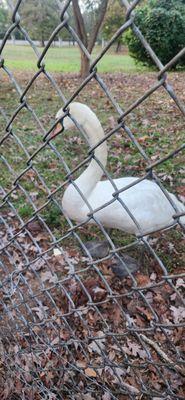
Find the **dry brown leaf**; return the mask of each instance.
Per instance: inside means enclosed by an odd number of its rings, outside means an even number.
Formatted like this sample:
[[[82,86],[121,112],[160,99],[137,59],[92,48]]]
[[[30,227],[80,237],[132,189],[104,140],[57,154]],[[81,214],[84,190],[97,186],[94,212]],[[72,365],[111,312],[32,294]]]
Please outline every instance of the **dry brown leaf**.
[[[149,139],[150,139],[148,135],[145,135],[139,138],[138,139],[139,144],[140,143],[144,143],[145,142]]]
[[[47,306],[44,306],[40,307],[33,307],[32,310],[35,311],[39,319],[42,320],[45,318],[45,312],[46,310],[47,312],[48,308]]]
[[[150,321],[154,318],[152,313],[151,312],[151,311],[146,308],[137,306],[136,309],[136,310],[140,312],[140,314],[146,317],[148,321],[149,320]]]
[[[89,368],[89,367],[85,369],[85,374],[89,377],[96,377],[97,375],[95,370],[91,368]]]
[[[172,310],[173,315],[174,323],[178,323],[184,320],[185,318],[185,311],[184,307],[180,306],[179,307],[171,306],[170,307],[171,311]]]
[[[150,284],[151,283],[150,278],[146,275],[144,275],[140,273],[138,273],[136,277],[138,286],[146,286]]]
[[[77,360],[76,364],[77,366],[78,367],[84,369],[87,367],[87,363],[84,361]]]
[[[51,283],[57,283],[58,281],[57,275],[52,273],[51,271],[45,271],[47,272],[42,272],[41,274],[41,278],[42,282],[49,281]]]

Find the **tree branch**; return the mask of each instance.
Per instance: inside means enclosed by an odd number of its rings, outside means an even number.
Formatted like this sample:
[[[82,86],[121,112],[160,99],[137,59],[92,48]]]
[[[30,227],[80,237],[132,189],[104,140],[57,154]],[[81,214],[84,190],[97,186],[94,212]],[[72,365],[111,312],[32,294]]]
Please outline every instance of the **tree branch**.
[[[77,32],[80,39],[84,45],[86,48],[87,46],[87,33],[85,27],[85,26],[83,18],[79,5],[78,0],[72,0],[74,14],[76,26]]]
[[[99,17],[94,27],[91,37],[90,37],[87,49],[88,49],[89,53],[91,53],[93,48],[95,44],[96,39],[100,28],[104,19],[105,14],[107,9],[108,1],[110,0],[102,0],[102,3],[100,7],[99,8]]]

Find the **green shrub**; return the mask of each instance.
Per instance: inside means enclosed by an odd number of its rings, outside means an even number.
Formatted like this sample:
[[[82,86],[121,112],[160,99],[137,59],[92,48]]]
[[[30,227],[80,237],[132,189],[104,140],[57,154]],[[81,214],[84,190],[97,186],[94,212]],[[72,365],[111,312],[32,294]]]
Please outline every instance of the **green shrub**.
[[[185,0],[150,0],[147,4],[135,10],[135,22],[154,51],[163,64],[168,63],[185,45]],[[141,43],[139,39],[135,36],[131,30],[129,30],[126,35],[126,42],[127,42],[130,54],[137,60],[147,65],[153,65],[153,61]],[[185,65],[185,55],[178,60],[178,65]]]

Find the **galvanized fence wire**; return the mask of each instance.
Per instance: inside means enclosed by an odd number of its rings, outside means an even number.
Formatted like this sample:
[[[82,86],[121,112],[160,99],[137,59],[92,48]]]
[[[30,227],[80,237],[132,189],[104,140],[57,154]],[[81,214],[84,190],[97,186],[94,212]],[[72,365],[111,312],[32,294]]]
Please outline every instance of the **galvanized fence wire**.
[[[5,130],[1,140],[1,164],[11,180],[11,185],[1,187],[1,300],[1,335],[0,339],[1,359],[1,398],[32,399],[152,399],[156,398],[171,399],[184,399],[182,386],[185,372],[183,355],[176,336],[183,335],[183,319],[165,320],[152,302],[151,293],[161,287],[164,292],[164,307],[170,307],[170,299],[175,299],[179,310],[183,313],[184,300],[182,292],[184,273],[171,274],[152,243],[142,231],[137,220],[119,195],[146,178],[154,180],[174,209],[174,224],[163,228],[178,228],[183,236],[185,228],[180,219],[185,213],[179,210],[157,175],[157,167],[185,151],[185,143],[153,163],[124,119],[162,86],[184,117],[185,107],[170,84],[167,72],[185,53],[184,48],[166,65],[162,64],[134,22],[134,10],[140,2],[123,0],[123,24],[94,60],[72,27],[67,12],[72,0],[55,3],[60,9],[60,21],[42,52],[35,46],[21,20],[22,0],[16,2],[7,1],[12,13],[12,22],[1,44],[0,68],[18,95],[18,99],[13,106],[14,111],[12,115],[1,105],[1,120]],[[47,128],[30,103],[29,94],[32,87],[41,77],[45,77],[57,94],[65,112],[64,119],[69,113],[68,107],[89,83],[97,84],[112,105],[117,115],[117,123],[96,146],[90,148],[85,157],[75,168],[70,168],[65,154],[50,135],[57,122]],[[116,101],[105,81],[98,72],[98,64],[118,37],[130,27],[145,48],[159,71],[154,85],[125,110]],[[80,84],[70,97],[66,98],[54,76],[46,70],[44,59],[57,35],[63,30],[67,31],[90,60],[89,75]],[[96,148],[121,130],[129,138],[146,163],[146,173],[125,188],[118,189],[110,174],[95,155]],[[15,30],[19,30],[34,52],[37,60],[37,70],[23,88],[16,75],[8,66],[3,54],[7,41]],[[112,186],[112,200],[97,209],[92,208],[76,183],[74,177],[90,160],[95,160]],[[98,219],[97,211],[117,201],[128,214],[139,232],[136,238],[129,244],[122,246],[115,244],[111,234]],[[139,284],[121,254],[129,250],[137,250],[141,243],[160,271],[160,279]],[[70,219],[63,209],[59,198],[69,183],[73,184],[89,210],[87,219],[81,223],[76,223]],[[37,159],[46,149],[54,155],[66,175],[53,190],[37,166]],[[15,127],[17,118],[24,111],[28,114],[44,137],[41,145],[32,152]],[[108,254],[98,259],[93,259],[84,239],[83,230],[92,220],[100,235],[109,243],[110,250]],[[131,283],[124,288],[113,286],[100,265],[115,258],[127,272]],[[61,229],[60,235],[56,234],[45,217],[51,206],[55,206],[65,221],[65,229]],[[46,193],[44,202],[38,205],[24,183],[29,179]],[[8,155],[9,148],[19,149],[25,162],[23,168],[17,172]],[[20,214],[15,200],[20,197],[32,208],[32,217],[26,218]],[[143,311],[144,321],[141,325],[127,306],[132,299]],[[87,142],[86,135],[78,121],[74,121],[81,136]],[[68,251],[72,246],[77,249],[78,257],[70,255]],[[56,258],[63,273],[56,268]],[[120,321],[115,326],[113,314]],[[55,258],[53,254],[57,249],[60,256]],[[89,235],[94,228],[90,224]],[[42,233],[39,239],[38,226]]]

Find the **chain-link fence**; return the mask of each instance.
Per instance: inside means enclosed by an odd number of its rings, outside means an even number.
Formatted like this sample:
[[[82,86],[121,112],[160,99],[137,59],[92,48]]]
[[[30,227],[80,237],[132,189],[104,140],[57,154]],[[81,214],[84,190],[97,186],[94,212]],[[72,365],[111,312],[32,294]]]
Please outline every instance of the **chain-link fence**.
[[[169,102],[177,111],[177,119],[184,118],[185,108],[167,76],[167,72],[185,53],[185,48],[164,67],[134,22],[134,9],[141,2],[122,0],[123,11],[123,25],[96,58],[91,57],[72,27],[67,13],[71,0],[57,3],[60,8],[60,21],[42,52],[35,46],[22,22],[21,15],[22,0],[15,3],[8,1],[12,16],[12,22],[2,42],[0,64],[3,80],[2,84],[1,128],[1,169],[2,173],[1,200],[1,287],[0,382],[2,399],[103,399],[185,399],[183,386],[185,371],[183,355],[184,301],[183,297],[184,281],[183,265],[184,256],[175,249],[174,242],[183,243],[185,227],[184,221],[185,215],[182,195],[181,201],[169,194],[168,188],[161,178],[160,168],[167,164],[172,166],[176,157],[180,157],[182,170],[185,145],[178,140],[172,118],[172,131],[166,153],[156,157],[155,153],[149,154],[136,132],[126,122],[127,117],[134,115],[155,94],[160,101],[161,87],[169,98]],[[130,92],[131,103],[125,110],[112,93],[114,77],[110,78],[111,85],[98,72],[99,63],[117,38],[130,27],[152,59],[159,72],[155,73],[155,80],[141,95],[132,88]],[[69,90],[67,99],[64,79],[50,74],[44,62],[56,36],[65,29],[91,61],[89,76],[79,84],[78,79],[69,77]],[[144,173],[131,180],[117,182],[100,157],[100,149],[106,152],[106,142],[120,137],[138,155],[137,164],[142,163]],[[77,100],[85,92],[84,102],[89,106],[92,91],[102,90],[95,111],[106,105],[106,117],[115,114],[114,124],[98,142],[89,141],[82,122],[70,110],[70,103]],[[35,54],[35,73],[21,75],[13,72],[4,55],[7,41],[15,30],[19,30]],[[86,189],[90,183],[86,175],[84,187],[79,179],[90,164],[94,168],[93,173],[108,180],[108,189],[95,193],[95,199],[91,201]],[[55,136],[51,134],[58,121],[51,124],[48,111],[54,116],[61,106],[64,110],[64,115],[57,118],[64,126],[70,115],[79,130],[73,137],[65,130]],[[139,221],[139,215],[146,207],[144,199],[150,204],[149,190],[158,196],[156,207]],[[46,94],[46,82],[56,100],[54,106],[48,97],[48,106],[37,112]],[[65,208],[61,199],[70,185],[71,191]],[[155,118],[164,122],[162,110],[162,100]],[[126,75],[119,75],[119,91],[122,92]],[[87,210],[80,219],[80,213],[82,208]],[[73,195],[78,201],[73,208]],[[171,217],[164,218],[170,208]],[[107,99],[102,107],[102,96]],[[154,224],[162,219],[162,225]],[[163,241],[168,245],[162,249]],[[119,151],[120,161],[124,158]]]

